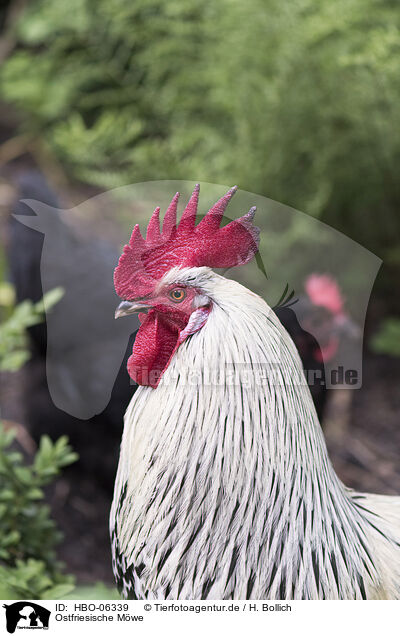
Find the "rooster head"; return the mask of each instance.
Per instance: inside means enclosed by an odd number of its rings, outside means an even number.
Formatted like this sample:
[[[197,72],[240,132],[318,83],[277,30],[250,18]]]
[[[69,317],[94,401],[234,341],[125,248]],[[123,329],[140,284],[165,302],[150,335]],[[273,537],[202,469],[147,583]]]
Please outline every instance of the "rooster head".
[[[196,185],[179,223],[176,221],[179,192],[174,196],[165,214],[161,231],[159,219],[160,207],[156,208],[149,222],[145,240],[141,235],[139,225],[135,226],[129,242],[124,249],[114,274],[115,291],[123,299],[116,311],[116,318],[138,312],[141,323],[128,364],[129,374],[136,383],[156,388],[177,349],[186,339],[204,326],[212,309],[212,300],[201,287],[198,277],[189,273],[192,268],[227,268],[248,263],[258,250],[259,229],[253,225],[255,207],[242,217],[220,228],[224,212],[237,187],[233,187],[215,203],[196,226],[196,218],[200,185]],[[182,270],[186,271],[184,277],[178,275]]]
[[[326,274],[313,273],[305,280],[305,290],[312,307],[312,311],[308,311],[308,315],[303,318],[303,327],[316,337],[320,346],[314,354],[318,362],[328,362],[336,356],[342,337],[357,341],[361,336],[361,331],[357,324],[353,321],[345,310],[345,302],[338,283],[333,277]]]

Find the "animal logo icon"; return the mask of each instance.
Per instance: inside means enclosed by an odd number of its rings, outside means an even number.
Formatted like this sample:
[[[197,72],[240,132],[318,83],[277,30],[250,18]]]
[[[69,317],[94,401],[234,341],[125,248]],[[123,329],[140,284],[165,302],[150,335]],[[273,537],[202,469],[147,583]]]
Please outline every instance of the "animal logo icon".
[[[20,601],[8,605],[6,604],[3,605],[6,611],[6,626],[8,633],[13,634],[16,629],[48,629],[49,621],[51,612],[45,608],[35,603],[31,602]]]

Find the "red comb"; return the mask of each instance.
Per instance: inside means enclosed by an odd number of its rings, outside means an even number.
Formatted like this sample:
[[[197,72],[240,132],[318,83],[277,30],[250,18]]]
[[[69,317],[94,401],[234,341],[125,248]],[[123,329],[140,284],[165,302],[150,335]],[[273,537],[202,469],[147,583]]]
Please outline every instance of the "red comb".
[[[312,274],[305,280],[305,289],[312,303],[317,306],[322,306],[329,310],[334,314],[342,314],[344,302],[338,283],[333,278],[328,275]]]
[[[114,283],[117,294],[125,299],[143,296],[149,293],[149,284],[152,288],[155,282],[173,267],[196,267],[207,266],[213,268],[224,268],[245,264],[254,256],[258,249],[259,237],[259,229],[252,224],[256,208],[251,208],[247,214],[221,228],[220,224],[225,210],[230,200],[237,190],[236,186],[232,188],[213,205],[197,226],[196,217],[200,185],[196,186],[177,226],[176,219],[179,192],[174,196],[165,214],[162,230],[159,221],[160,207],[156,208],[148,224],[146,239],[142,238],[138,224],[134,229],[128,245],[125,246],[114,274]]]

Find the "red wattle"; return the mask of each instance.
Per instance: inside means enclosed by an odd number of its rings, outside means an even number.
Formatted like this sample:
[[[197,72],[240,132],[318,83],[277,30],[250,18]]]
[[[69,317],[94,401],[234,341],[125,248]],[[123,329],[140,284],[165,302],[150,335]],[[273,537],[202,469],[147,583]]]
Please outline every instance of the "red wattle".
[[[319,362],[329,362],[337,352],[339,345],[339,339],[332,337],[327,345],[324,346],[317,350],[314,355],[315,359]]]
[[[166,320],[161,313],[152,310],[147,314],[141,314],[140,317],[142,323],[137,333],[132,353],[128,360],[127,367],[130,377],[139,384],[149,386],[156,388],[163,373],[177,345],[179,336],[179,328],[171,322]]]

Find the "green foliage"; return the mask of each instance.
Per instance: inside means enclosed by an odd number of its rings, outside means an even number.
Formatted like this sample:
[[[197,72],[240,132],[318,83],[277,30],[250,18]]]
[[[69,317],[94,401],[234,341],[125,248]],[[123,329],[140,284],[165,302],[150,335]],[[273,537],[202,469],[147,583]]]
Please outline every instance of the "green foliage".
[[[196,62],[200,48],[206,46],[209,38],[204,32],[204,26],[214,11],[210,2],[199,6],[192,0],[164,3],[159,0],[140,0],[133,3],[123,0],[108,1],[76,0],[70,5],[38,0],[30,3],[17,26],[17,34],[22,47],[18,48],[4,66],[1,78],[3,96],[29,115],[24,126],[30,133],[40,134],[78,178],[103,185],[117,185],[148,176],[150,168],[155,160],[166,177],[173,167],[178,168],[183,144],[189,149],[194,140],[179,139],[178,144],[170,138],[176,125],[171,116],[177,106],[181,112],[195,104],[195,94],[181,89],[191,74],[190,66]],[[203,84],[199,79],[196,94],[200,100]],[[186,59],[185,69],[181,68],[181,55]],[[170,158],[165,162],[166,152]]]
[[[40,301],[35,304],[28,300],[24,301],[15,307],[10,317],[0,325],[0,371],[17,371],[28,360],[30,356],[26,334],[26,329],[43,321],[45,313],[61,299],[64,293],[61,288],[55,288],[47,293]],[[9,289],[3,285],[1,289],[3,290],[2,298],[12,300],[12,295]]]
[[[103,583],[99,582],[91,585],[78,586],[71,592],[64,597],[66,599],[72,599],[79,600],[77,599],[96,600],[119,600],[121,597],[118,591],[115,587],[108,587]]]
[[[394,356],[400,356],[400,320],[395,318],[387,318],[381,325],[379,330],[371,340],[371,346],[372,350],[378,353],[382,353]]]
[[[102,584],[80,589],[75,595],[74,577],[63,573],[63,566],[56,559],[55,549],[62,537],[50,515],[50,507],[44,503],[44,487],[51,483],[60,473],[62,469],[78,459],[78,455],[72,451],[65,435],[53,443],[48,436],[42,436],[39,448],[30,465],[26,464],[21,453],[15,450],[12,444],[15,434],[12,430],[5,430],[0,424],[0,599],[58,599],[66,597],[73,598],[120,598]],[[0,371],[17,371],[29,357],[26,329],[43,321],[45,312],[51,309],[65,294],[61,288],[52,289],[37,303],[26,301],[14,307],[14,295],[12,286],[4,281],[0,286],[0,306],[6,319],[0,326]]]
[[[17,560],[14,567],[9,567],[0,565],[0,598],[4,600],[11,599],[46,599],[51,600],[56,599],[60,599],[71,592],[74,588],[72,577],[58,573],[49,575],[46,571],[46,567],[45,562],[31,559],[25,561]]]
[[[6,281],[2,281],[0,284],[0,307],[3,313],[5,309],[8,313],[10,309],[14,306],[15,302],[15,293],[14,288],[12,284]]]
[[[59,563],[57,563],[54,549],[61,537],[50,515],[49,507],[42,501],[44,497],[43,487],[50,483],[60,472],[62,468],[76,461],[77,456],[68,444],[65,436],[53,443],[47,436],[43,436],[38,450],[31,465],[27,465],[23,460],[22,454],[14,450],[12,443],[14,436],[12,431],[6,431],[0,425],[0,519],[1,523],[0,546],[0,598],[6,599],[41,598],[59,598],[69,593],[74,588],[72,578],[63,574]]]
[[[67,4],[51,0],[32,0],[25,8],[15,28],[16,45],[0,72],[2,98],[20,108],[22,129],[46,144],[74,177],[106,188],[149,179],[192,179],[229,184],[234,183],[320,217],[374,251],[390,265],[386,290],[397,280],[400,267],[398,237],[400,233],[400,190],[396,170],[400,154],[400,136],[393,133],[400,127],[400,76],[398,69],[400,14],[394,0],[320,0],[250,0],[244,4],[231,0],[170,0],[74,0]]]

